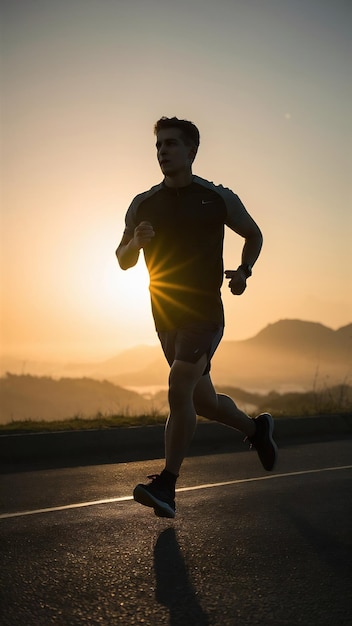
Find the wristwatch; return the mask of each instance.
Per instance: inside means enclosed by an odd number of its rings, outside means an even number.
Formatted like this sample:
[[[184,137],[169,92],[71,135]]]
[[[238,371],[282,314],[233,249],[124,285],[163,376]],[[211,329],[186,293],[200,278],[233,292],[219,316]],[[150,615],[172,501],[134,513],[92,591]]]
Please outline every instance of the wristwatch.
[[[243,263],[245,264],[241,264],[238,268],[238,270],[242,270],[247,278],[250,278],[248,277],[252,276],[252,268],[249,264]]]

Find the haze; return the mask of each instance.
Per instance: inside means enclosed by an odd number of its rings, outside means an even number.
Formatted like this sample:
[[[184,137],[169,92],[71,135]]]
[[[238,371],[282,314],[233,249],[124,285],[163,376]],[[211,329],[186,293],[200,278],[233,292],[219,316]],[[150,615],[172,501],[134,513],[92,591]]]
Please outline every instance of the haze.
[[[224,282],[224,301],[227,324],[225,339],[246,339],[276,320],[290,318],[318,321],[336,330],[352,320],[350,57],[351,3],[344,0],[222,0],[212,3],[201,0],[179,0],[176,4],[156,0],[96,1],[5,0],[2,4],[2,81],[1,334],[3,353],[29,358],[88,358],[109,356],[129,346],[156,342],[149,304],[146,272],[142,264],[124,274],[118,267],[114,254],[123,230],[125,213],[134,196],[162,180],[155,156],[153,124],[162,115],[183,117],[197,123],[202,138],[193,173],[234,189],[263,230],[265,244],[247,291],[240,299],[230,295]],[[243,241],[230,232],[226,234],[225,267],[237,268]]]

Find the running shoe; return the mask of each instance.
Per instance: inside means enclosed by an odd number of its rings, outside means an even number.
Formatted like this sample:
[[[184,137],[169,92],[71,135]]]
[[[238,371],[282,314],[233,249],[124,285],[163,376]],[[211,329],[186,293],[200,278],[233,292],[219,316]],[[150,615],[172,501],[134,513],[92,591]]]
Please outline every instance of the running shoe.
[[[147,484],[138,484],[133,491],[133,496],[135,501],[145,506],[153,508],[156,516],[160,517],[173,518],[175,517],[175,492],[166,486],[159,474],[147,476],[152,481]]]
[[[268,413],[264,413],[259,415],[253,420],[256,427],[256,431],[254,437],[246,437],[252,446],[256,449],[260,460],[265,470],[272,471],[276,463],[278,455],[278,449],[273,437],[274,422],[272,416]]]

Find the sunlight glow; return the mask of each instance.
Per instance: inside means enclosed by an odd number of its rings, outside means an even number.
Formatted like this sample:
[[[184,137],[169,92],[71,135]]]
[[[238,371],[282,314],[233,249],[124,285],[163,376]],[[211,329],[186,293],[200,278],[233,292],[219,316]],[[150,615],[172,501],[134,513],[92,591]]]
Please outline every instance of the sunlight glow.
[[[136,266],[125,271],[121,270],[116,264],[113,268],[109,268],[105,276],[107,293],[111,299],[111,304],[116,303],[119,317],[122,316],[132,317],[139,320],[147,315],[150,316],[150,309],[149,280],[148,272],[141,257]]]
[[[128,346],[156,340],[151,312],[148,275],[142,255],[136,267],[123,272],[113,255],[122,235],[126,211],[133,198],[161,181],[152,124],[163,115],[190,119],[200,127],[201,143],[193,173],[233,189],[263,231],[264,249],[243,298],[233,298],[225,282],[223,290],[227,340],[248,339],[268,324],[284,318],[310,319],[334,328],[349,324],[352,315],[351,262],[350,161],[349,60],[350,34],[347,2],[295,2],[288,0],[252,3],[240,2],[202,3],[198,0],[169,3],[161,13],[157,0],[136,3],[38,2],[19,1],[3,3],[4,42],[3,85],[3,135],[1,231],[1,352],[44,355],[57,349],[64,357],[73,351],[117,351]],[[240,264],[243,240],[228,232],[225,241],[225,268],[234,269]],[[177,277],[171,288],[163,268],[156,268],[154,287],[161,301],[177,295]],[[162,76],[162,90],[149,89],[151,67],[154,80]],[[185,39],[180,47],[180,31]]]

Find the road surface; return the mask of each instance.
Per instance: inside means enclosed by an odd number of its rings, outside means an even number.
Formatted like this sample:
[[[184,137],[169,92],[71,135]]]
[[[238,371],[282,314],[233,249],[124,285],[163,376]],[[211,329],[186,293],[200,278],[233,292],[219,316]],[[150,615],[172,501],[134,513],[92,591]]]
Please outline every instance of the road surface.
[[[189,458],[185,461],[177,495],[177,515],[174,521],[155,518],[153,511],[135,503],[131,497],[134,485],[161,468],[160,460],[12,473],[1,475],[0,533],[2,558],[0,622],[2,626],[83,626],[87,625],[202,626],[320,626],[338,626],[352,623],[351,600],[351,497],[352,440],[286,446],[281,449],[279,462],[274,474],[263,472],[254,451],[219,454]]]

